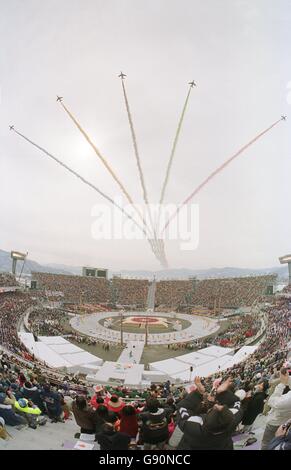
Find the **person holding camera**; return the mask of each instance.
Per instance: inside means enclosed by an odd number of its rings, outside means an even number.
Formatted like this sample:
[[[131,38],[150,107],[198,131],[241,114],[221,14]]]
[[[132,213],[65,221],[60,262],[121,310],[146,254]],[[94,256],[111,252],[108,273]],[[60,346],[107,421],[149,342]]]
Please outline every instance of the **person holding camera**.
[[[267,417],[266,426],[263,437],[261,447],[262,450],[267,450],[269,445],[269,444],[276,435],[276,432],[281,425],[291,419],[291,391],[289,383],[289,374],[287,369],[282,368],[280,372],[280,383],[276,387],[274,393],[270,397],[268,401],[268,405],[272,408]]]
[[[291,450],[291,420],[289,420],[289,421],[279,427],[276,432],[275,436],[270,443],[268,447],[268,450]]]

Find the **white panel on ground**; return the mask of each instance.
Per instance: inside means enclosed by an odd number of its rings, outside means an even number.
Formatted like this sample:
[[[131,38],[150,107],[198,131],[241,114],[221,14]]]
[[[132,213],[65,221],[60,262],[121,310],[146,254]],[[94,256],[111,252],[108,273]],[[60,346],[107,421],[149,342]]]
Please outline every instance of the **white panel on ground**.
[[[213,360],[213,356],[208,356],[204,354],[200,354],[199,352],[193,352],[191,353],[180,356],[179,356],[175,359],[181,362],[183,362],[196,367],[211,361]]]
[[[21,342],[28,348],[26,349],[30,349],[30,347],[34,345],[35,342],[34,337],[32,333],[19,332],[18,334],[18,338],[19,336]]]
[[[140,362],[143,352],[144,346],[144,342],[140,341],[129,341],[126,345],[117,361],[119,363],[131,363],[137,364]]]
[[[80,365],[93,363],[97,365],[100,365],[103,361],[99,358],[85,351],[80,350],[80,352],[78,353],[66,354],[62,354],[62,357],[72,365]]]
[[[60,336],[38,336],[38,340],[46,344],[51,345],[66,344],[69,342]]]
[[[144,371],[143,374],[143,379],[154,383],[164,382],[164,381],[168,380],[169,376],[163,372],[151,370],[152,371]]]
[[[212,361],[200,366],[193,369],[193,372],[190,371],[190,366],[187,372],[179,372],[170,375],[174,379],[179,379],[184,382],[188,382],[194,380],[195,376],[203,377],[207,377],[212,374],[220,371],[224,369],[224,364],[230,360],[232,357],[227,355],[220,358],[213,359]]]
[[[72,367],[79,366],[79,371],[81,371],[81,367],[84,366],[83,372],[90,372],[86,366],[89,364],[100,366],[104,361],[100,358],[91,354],[76,346],[63,338],[58,336],[54,337],[48,337],[40,336],[38,337],[39,341],[35,342],[33,335],[30,333],[19,333],[19,338],[32,354],[41,361],[46,363],[49,367],[58,368],[69,367],[72,371]]]
[[[218,346],[210,346],[206,348],[204,348],[198,351],[200,354],[204,354],[210,356],[218,358],[227,354],[229,354],[234,350],[230,348],[226,348]]]
[[[121,384],[128,385],[141,385],[142,381],[142,376],[144,369],[144,365],[129,365],[117,363],[116,362],[106,361],[99,370],[93,378],[91,373],[90,376],[90,381],[94,381],[95,383],[106,384],[106,383],[118,380]]]
[[[172,376],[173,374],[187,370],[189,367],[187,364],[172,358],[173,359],[168,359],[161,361],[154,362],[149,364],[150,370],[157,370]]]
[[[41,342],[35,342],[33,348],[33,352],[36,357],[43,362],[44,362],[50,367],[54,368],[58,368],[67,367],[71,365],[66,359],[49,348],[49,346]]]
[[[234,356],[231,356],[230,360],[226,363],[224,364],[224,368],[229,368],[247,359],[247,357],[254,353],[255,351],[258,347],[258,345],[254,346],[245,346],[240,349]]]
[[[66,343],[68,344],[60,344],[54,345],[56,344],[50,344],[49,347],[54,351],[59,354],[80,353],[80,348],[71,343]]]

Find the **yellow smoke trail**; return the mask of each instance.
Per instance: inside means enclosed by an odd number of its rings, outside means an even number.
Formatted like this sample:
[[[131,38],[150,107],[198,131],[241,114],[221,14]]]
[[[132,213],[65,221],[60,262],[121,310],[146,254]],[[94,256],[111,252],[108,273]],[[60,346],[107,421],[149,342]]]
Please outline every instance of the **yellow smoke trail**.
[[[192,86],[190,86],[182,111],[178,124],[171,151],[166,171],[166,173],[164,181],[161,192],[160,200],[160,204],[162,204],[164,200],[166,189],[169,179],[171,169],[176,150],[181,130],[185,114],[189,100],[192,88]]]
[[[123,193],[130,204],[132,204],[135,210],[141,219],[144,226],[147,231],[148,227],[144,218],[137,207],[135,206],[131,197],[120,180],[119,179],[107,161],[82,127],[74,116],[65,105],[62,100],[59,100],[60,104],[74,123],[85,138],[89,144],[93,149],[96,155],[97,155],[118,185]],[[153,250],[154,253],[159,262],[163,265],[163,259]],[[150,244],[151,248],[153,246]]]
[[[37,144],[21,133],[14,128],[12,130],[18,135],[53,160],[84,183],[85,184],[90,187],[105,199],[117,208],[128,218],[144,233],[147,238],[147,234],[144,228],[129,214],[111,198],[98,188],[83,177],[78,173],[49,152],[45,149]]]
[[[157,224],[157,230],[159,230],[160,220],[160,214],[161,206],[164,201],[166,190],[169,180],[171,170],[178,143],[181,130],[189,100],[191,92],[193,85],[190,85],[182,110],[175,135],[168,163],[164,180],[161,191],[160,200],[159,204],[160,204],[158,215]]]
[[[71,119],[85,138],[89,144],[93,149],[96,155],[97,155],[118,185],[124,194],[127,200],[133,205],[133,201],[131,197],[120,180],[119,179],[116,174],[108,163],[106,159],[101,153],[94,143],[92,141],[88,135],[81,126],[77,120],[74,116],[65,105],[63,101],[59,101],[61,105]]]
[[[129,203],[133,205],[136,211],[141,218],[146,229],[148,229],[146,222],[138,209],[134,205],[134,203],[130,195],[116,174],[100,151],[93,142],[77,120],[62,101],[59,101],[61,105],[71,119],[85,138],[89,144],[93,149],[95,153],[109,172],[118,185],[125,196]]]

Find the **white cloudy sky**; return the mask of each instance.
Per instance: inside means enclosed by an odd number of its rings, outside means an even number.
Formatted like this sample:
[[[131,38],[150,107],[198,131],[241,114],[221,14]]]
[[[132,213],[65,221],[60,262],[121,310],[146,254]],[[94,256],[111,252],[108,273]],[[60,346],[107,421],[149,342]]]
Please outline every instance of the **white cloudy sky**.
[[[107,266],[114,269],[129,268],[159,269],[158,264],[145,241],[95,241],[91,237],[92,207],[102,201],[100,197],[8,129],[9,123],[46,148],[113,197],[118,195],[118,188],[72,123],[55,101],[55,95],[60,94],[106,156],[135,199],[140,202],[141,194],[118,74],[121,69],[128,75],[126,83],[136,127],[144,172],[151,200],[157,202],[179,114],[188,89],[188,82],[194,78],[198,85],[192,93],[165,201],[179,203],[214,169],[240,147],[283,114],[289,114],[288,82],[291,88],[291,0],[51,0],[44,2],[37,0],[0,0],[0,74],[1,96],[0,121],[0,248],[28,251],[31,258],[43,262]],[[195,201],[200,206],[200,241],[197,251],[182,251],[175,241],[166,243],[170,267],[204,268],[217,266],[263,267],[278,265],[278,256],[291,251],[290,183],[291,165],[290,120],[281,123],[231,165],[202,191]]]

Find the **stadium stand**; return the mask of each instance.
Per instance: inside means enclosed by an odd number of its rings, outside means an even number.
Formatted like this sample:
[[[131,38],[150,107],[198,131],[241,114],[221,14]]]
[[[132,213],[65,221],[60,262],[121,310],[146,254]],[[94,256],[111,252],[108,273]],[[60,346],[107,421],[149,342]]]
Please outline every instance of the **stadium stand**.
[[[107,303],[109,299],[109,285],[106,279],[81,276],[53,274],[32,272],[32,279],[37,281],[39,288],[49,294],[62,293],[64,302],[81,303],[79,302],[90,303]]]
[[[109,385],[92,387],[83,379],[73,374],[66,375],[50,370],[28,355],[17,336],[18,319],[36,302],[29,294],[18,292],[0,293],[0,344],[2,348],[0,355],[0,449],[35,448],[73,448],[81,441],[93,445],[95,449],[188,449],[237,449],[241,448],[258,449],[288,448],[290,444],[291,398],[291,379],[289,374],[291,366],[287,359],[290,344],[291,306],[288,297],[276,296],[266,309],[267,325],[265,336],[254,353],[244,361],[222,372],[206,377],[195,377],[193,383],[174,385],[169,382],[154,384],[142,390]],[[224,334],[232,339],[243,332],[245,337],[248,330],[256,328],[256,319],[252,323],[244,325],[245,331],[237,320]],[[256,293],[261,289],[256,284]]]
[[[216,307],[229,308],[236,308],[244,306],[250,306],[265,293],[267,286],[275,284],[276,276],[272,275],[263,276],[234,278],[208,279],[197,281],[193,284],[192,280],[179,280],[161,281],[157,283],[156,298],[156,307],[163,305],[172,308],[178,307],[184,305],[202,306],[212,309]]]

